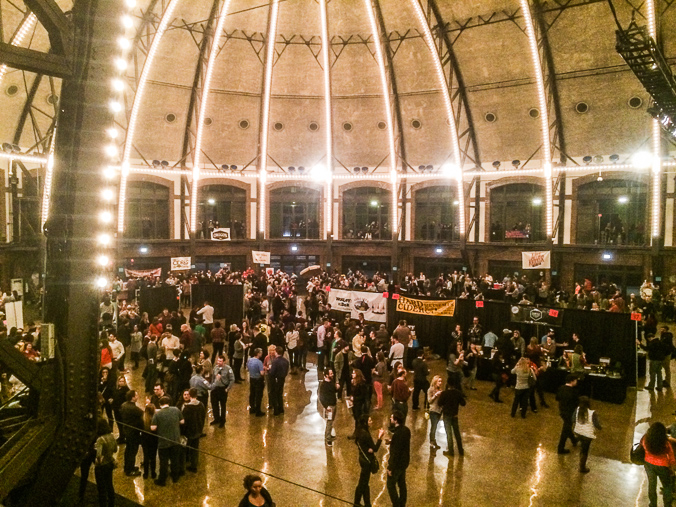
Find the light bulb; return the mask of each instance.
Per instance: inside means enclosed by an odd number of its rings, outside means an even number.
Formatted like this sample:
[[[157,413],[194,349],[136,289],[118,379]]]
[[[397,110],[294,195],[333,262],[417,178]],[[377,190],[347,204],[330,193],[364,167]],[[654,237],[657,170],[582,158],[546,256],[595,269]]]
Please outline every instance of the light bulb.
[[[131,9],[135,8],[136,4],[136,0],[125,0],[125,4],[128,9]]]
[[[127,38],[123,37],[119,37],[117,43],[118,41],[118,46],[123,50],[129,50],[131,46],[131,42]]]
[[[114,178],[116,174],[116,169],[110,166],[108,166],[103,169],[103,174],[104,178],[110,180]]]
[[[112,200],[114,196],[113,191],[110,189],[104,189],[101,194],[101,196],[103,200],[108,202],[112,201]]]
[[[100,266],[104,266],[104,267],[108,265],[110,261],[107,255],[101,255],[97,258],[97,262]]]
[[[133,27],[133,20],[131,16],[127,15],[123,15],[121,18],[121,22],[123,27],[128,29]]]
[[[95,282],[97,287],[101,288],[102,289],[106,287],[108,283],[107,279],[104,277],[98,277]]]
[[[97,240],[99,244],[103,246],[107,246],[110,245],[111,241],[111,237],[109,234],[103,233],[98,235]]]
[[[124,87],[124,82],[120,79],[116,79],[118,78],[112,80],[111,85],[114,91],[120,92],[123,91]]]
[[[105,152],[107,156],[113,158],[118,156],[118,149],[116,145],[107,145],[105,148]]]
[[[116,101],[111,101],[109,104],[109,106],[110,110],[114,113],[119,113],[122,109],[122,105],[120,102]]]
[[[116,58],[114,62],[116,68],[120,71],[124,71],[126,70],[128,65],[127,61],[123,58]]]
[[[117,138],[119,134],[117,129],[113,128],[110,128],[106,130],[108,136],[112,139],[117,139]]]
[[[99,220],[103,223],[107,223],[105,224],[112,222],[112,213],[109,211],[102,211],[99,215]]]

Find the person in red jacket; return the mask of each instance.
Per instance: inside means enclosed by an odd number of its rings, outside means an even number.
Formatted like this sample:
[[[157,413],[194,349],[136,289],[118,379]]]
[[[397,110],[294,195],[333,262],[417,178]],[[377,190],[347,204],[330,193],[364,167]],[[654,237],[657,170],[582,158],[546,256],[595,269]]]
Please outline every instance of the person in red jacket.
[[[645,450],[645,462],[644,466],[648,479],[648,489],[649,503],[650,507],[657,507],[657,479],[659,478],[662,484],[662,495],[665,506],[671,506],[673,498],[673,489],[672,482],[674,470],[676,466],[676,458],[673,451],[672,446],[668,438],[666,428],[662,422],[656,422],[651,425],[641,441],[642,446]]]

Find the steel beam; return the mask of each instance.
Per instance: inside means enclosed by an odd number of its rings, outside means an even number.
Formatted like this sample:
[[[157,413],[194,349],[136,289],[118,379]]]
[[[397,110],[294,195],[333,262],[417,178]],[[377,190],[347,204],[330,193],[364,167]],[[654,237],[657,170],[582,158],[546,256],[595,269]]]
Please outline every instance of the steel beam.
[[[54,0],[23,0],[26,5],[36,16],[48,33],[51,46],[51,51],[56,54],[63,55],[69,58],[72,50],[72,27],[71,23],[59,7]]]
[[[201,85],[206,68],[206,53],[209,47],[209,40],[213,37],[214,21],[217,17],[220,0],[214,0],[210,14],[199,49],[199,53],[194,75],[193,83],[184,132],[181,159],[180,163],[182,169],[187,170],[186,162],[194,148],[194,142],[195,134],[193,126],[196,120],[199,109],[199,105]],[[187,225],[185,210],[186,204],[186,191],[189,187],[187,176],[181,175],[181,224],[180,239],[185,239],[185,233]],[[189,189],[187,195],[191,195]]]
[[[9,67],[41,74],[49,75],[61,78],[68,78],[72,72],[69,61],[65,56],[56,54],[45,53],[0,42],[0,63],[6,64]]]

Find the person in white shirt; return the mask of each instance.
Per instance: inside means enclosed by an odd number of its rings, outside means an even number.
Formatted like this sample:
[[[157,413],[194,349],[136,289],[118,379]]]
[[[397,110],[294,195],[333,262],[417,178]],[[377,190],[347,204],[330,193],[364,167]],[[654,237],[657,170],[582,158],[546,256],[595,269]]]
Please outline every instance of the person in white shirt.
[[[117,363],[118,370],[124,370],[124,355],[125,351],[124,346],[119,340],[117,340],[115,334],[109,334],[109,344],[112,351],[113,361]]]
[[[180,341],[179,337],[173,335],[168,332],[164,332],[162,341],[161,345],[164,350],[166,357],[167,362],[174,360],[174,350],[179,349],[180,347]]]
[[[389,355],[389,359],[392,367],[396,361],[400,361],[403,363],[405,349],[403,344],[399,342],[397,336],[392,338],[393,343],[390,349]]]
[[[208,301],[205,301],[203,306],[204,307],[197,311],[198,315],[202,316],[204,326],[206,330],[205,336],[210,340],[211,332],[213,325],[214,308],[210,305]]]

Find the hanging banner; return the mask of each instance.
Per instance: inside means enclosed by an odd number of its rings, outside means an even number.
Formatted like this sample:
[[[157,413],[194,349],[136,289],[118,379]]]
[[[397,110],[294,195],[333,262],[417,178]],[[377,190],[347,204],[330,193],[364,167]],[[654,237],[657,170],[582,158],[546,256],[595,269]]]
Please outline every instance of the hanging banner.
[[[231,241],[230,228],[216,228],[211,231],[211,240],[216,241]]]
[[[551,251],[536,251],[534,252],[522,252],[522,269],[551,269]]]
[[[416,314],[436,316],[444,316],[451,317],[454,315],[455,307],[455,300],[421,300],[400,296],[396,305],[396,311]]]
[[[171,271],[191,270],[191,257],[177,257],[175,258],[171,258]]]
[[[161,277],[162,273],[162,268],[155,268],[157,269],[139,270],[125,269],[124,271],[126,277],[140,278],[149,277]]]
[[[258,251],[252,251],[253,263],[256,264],[270,264],[270,252]]]
[[[350,291],[334,289],[329,292],[329,304],[331,304],[332,310],[349,313],[352,319],[358,319],[360,313],[364,314],[365,321],[386,323],[386,298],[384,298],[382,293],[378,293],[357,291]]]

